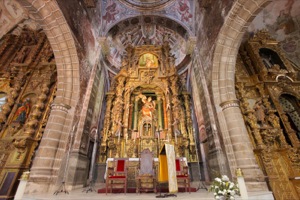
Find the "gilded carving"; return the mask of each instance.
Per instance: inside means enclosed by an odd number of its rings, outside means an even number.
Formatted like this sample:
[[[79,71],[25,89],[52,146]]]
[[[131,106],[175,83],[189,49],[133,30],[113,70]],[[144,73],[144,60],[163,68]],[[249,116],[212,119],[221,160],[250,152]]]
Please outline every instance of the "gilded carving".
[[[294,177],[299,175],[299,166],[300,162],[299,157],[299,136],[296,135],[298,130],[294,130],[296,126],[292,126],[289,117],[282,107],[282,102],[279,100],[282,95],[287,94],[295,98],[295,102],[299,100],[299,81],[297,78],[297,72],[285,57],[278,46],[278,42],[271,38],[266,31],[259,31],[256,35],[243,45],[239,53],[237,65],[236,76],[236,93],[245,122],[249,135],[252,140],[259,165],[264,173],[269,179],[269,183],[276,199],[296,199],[297,193],[294,189],[298,186],[295,181],[291,181]],[[298,105],[297,109],[300,109]]]
[[[175,145],[176,155],[187,157],[189,161],[195,162],[197,161],[192,130],[190,103],[190,98],[187,92],[183,93],[184,89],[176,70],[174,59],[169,53],[170,48],[167,41],[161,46],[149,45],[133,47],[130,42],[126,48],[126,54],[123,58],[121,71],[114,77],[114,85],[107,94],[107,109],[105,115],[103,132],[103,138],[100,149],[100,162],[105,162],[107,157],[137,157],[143,149],[148,148],[157,158],[160,147],[167,142]]]
[[[48,120],[50,109],[50,104],[55,94],[56,78],[56,67],[54,63],[54,56],[50,45],[44,33],[40,31],[33,31],[25,27],[19,36],[11,35],[6,35],[4,41],[0,43],[0,61],[1,65],[0,70],[0,92],[6,93],[6,101],[2,106],[0,114],[0,154],[4,153],[4,157],[0,157],[0,169],[10,170],[14,170],[19,174],[25,170],[29,169],[34,152],[43,134],[45,124]],[[3,182],[3,171],[0,170],[0,182]],[[13,182],[10,184],[14,185],[17,183]],[[15,181],[19,181],[17,177]],[[52,108],[56,107],[53,104]]]

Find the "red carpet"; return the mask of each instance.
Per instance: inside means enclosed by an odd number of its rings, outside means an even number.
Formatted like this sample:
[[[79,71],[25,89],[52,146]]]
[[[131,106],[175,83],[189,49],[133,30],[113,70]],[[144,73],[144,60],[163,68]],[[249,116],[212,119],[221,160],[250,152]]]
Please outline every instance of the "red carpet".
[[[112,191],[112,193],[123,193],[124,190],[121,188],[114,188]],[[136,188],[127,188],[127,193],[136,193]],[[104,188],[100,188],[102,189],[98,189],[98,193],[104,193],[107,191],[105,191],[106,189]],[[161,192],[163,193],[167,193],[168,192],[168,188],[161,188]],[[178,188],[178,192],[185,192],[185,188]],[[191,192],[196,192],[196,188],[191,187]],[[157,190],[158,194],[160,192],[158,187]],[[110,189],[108,189],[108,193],[110,193]],[[150,191],[149,193],[151,193]]]

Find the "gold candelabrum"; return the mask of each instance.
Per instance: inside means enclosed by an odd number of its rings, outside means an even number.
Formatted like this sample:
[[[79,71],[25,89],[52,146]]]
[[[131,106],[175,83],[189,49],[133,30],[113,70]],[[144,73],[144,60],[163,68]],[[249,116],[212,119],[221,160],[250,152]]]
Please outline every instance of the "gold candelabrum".
[[[174,58],[164,44],[163,46],[147,45],[134,47],[130,45],[126,48],[128,56],[123,59],[123,65],[119,73],[115,76],[111,87],[109,91],[106,95],[107,106],[105,115],[104,126],[102,134],[103,138],[100,149],[100,163],[105,163],[108,157],[125,157],[132,158],[137,157],[141,151],[147,148],[153,152],[154,156],[158,157],[159,148],[165,143],[174,144],[176,151],[176,156],[181,157],[187,157],[188,162],[197,162],[196,152],[193,151],[194,139],[191,116],[189,93],[186,91],[185,86],[177,72],[176,66],[174,64]]]

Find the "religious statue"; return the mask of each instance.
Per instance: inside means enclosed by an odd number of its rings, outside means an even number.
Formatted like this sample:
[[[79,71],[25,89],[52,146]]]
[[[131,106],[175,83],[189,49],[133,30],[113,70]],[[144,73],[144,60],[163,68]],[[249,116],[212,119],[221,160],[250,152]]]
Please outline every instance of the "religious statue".
[[[178,118],[176,118],[173,123],[173,124],[170,125],[173,126],[174,126],[174,135],[175,133],[178,137],[181,133],[178,127],[178,125],[180,122]]]
[[[257,120],[261,125],[265,124],[265,113],[266,109],[262,103],[261,99],[260,101],[259,99],[255,104],[253,108],[254,108],[255,112],[255,117],[256,115]]]
[[[155,110],[155,101],[152,101],[152,98],[150,97],[147,98],[147,97],[143,95],[142,101],[144,104],[142,108],[142,114],[143,116],[147,116],[152,118],[154,110]]]
[[[268,69],[272,68],[273,64],[273,63],[271,55],[267,55],[263,53],[260,53],[260,57],[261,57],[263,63],[267,69]]]
[[[117,121],[116,120],[117,126],[117,128],[115,132],[115,136],[116,136],[120,137],[121,135],[121,130],[123,126],[124,128],[124,126],[121,122],[121,120]]]

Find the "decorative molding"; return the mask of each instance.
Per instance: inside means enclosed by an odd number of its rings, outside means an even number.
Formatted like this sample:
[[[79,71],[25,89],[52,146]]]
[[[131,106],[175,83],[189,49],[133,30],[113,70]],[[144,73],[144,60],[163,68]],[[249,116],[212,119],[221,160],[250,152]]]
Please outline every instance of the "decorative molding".
[[[67,113],[68,111],[71,107],[71,106],[66,104],[60,103],[53,103],[51,106],[51,110],[59,110],[63,111]]]
[[[222,109],[223,110],[224,110],[231,107],[239,107],[239,101],[237,100],[230,100],[228,101],[222,102],[220,105],[220,106]]]

